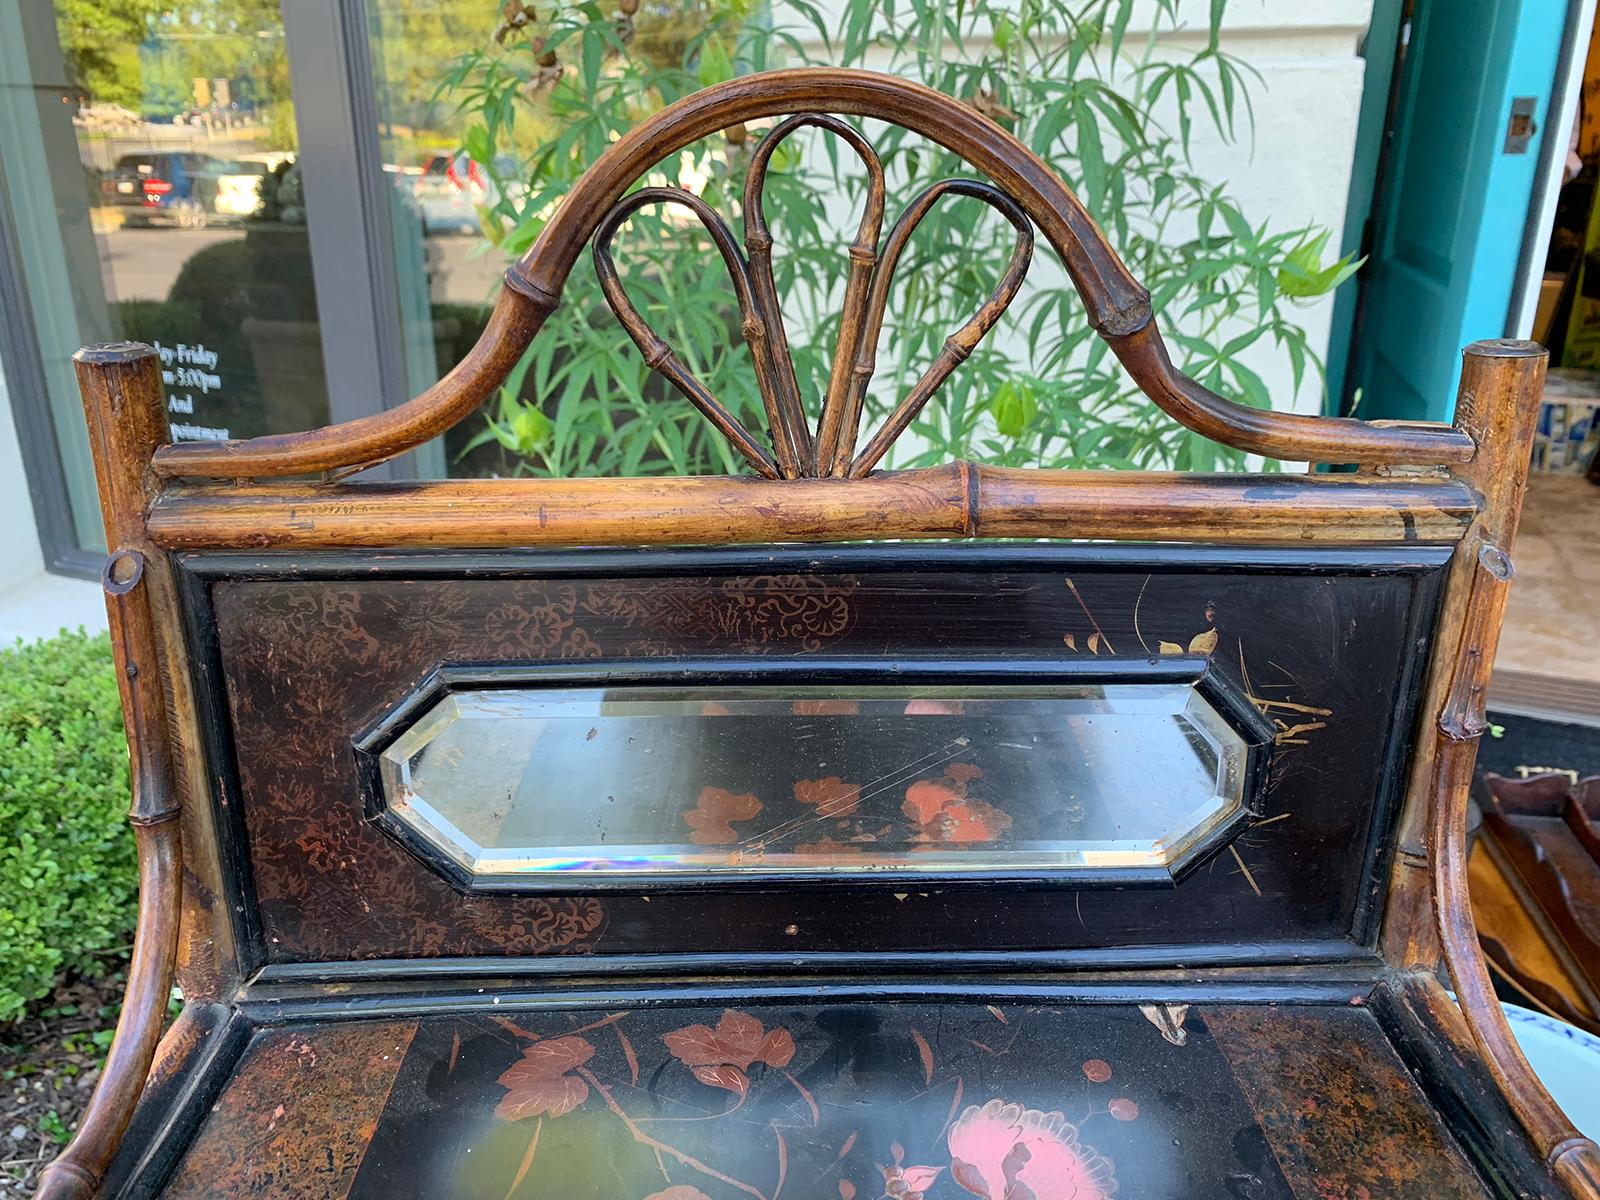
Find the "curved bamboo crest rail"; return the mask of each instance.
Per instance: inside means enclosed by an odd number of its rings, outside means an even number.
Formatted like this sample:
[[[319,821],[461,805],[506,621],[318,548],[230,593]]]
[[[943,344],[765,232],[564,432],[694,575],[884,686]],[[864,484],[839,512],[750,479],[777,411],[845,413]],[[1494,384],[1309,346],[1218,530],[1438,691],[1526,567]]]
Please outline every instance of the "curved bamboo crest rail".
[[[698,139],[749,121],[788,115],[757,148],[746,196],[746,261],[719,220],[674,191],[672,201],[689,205],[712,232],[733,272],[772,427],[773,449],[721,419],[726,412],[675,364],[634,313],[628,330],[761,473],[847,475],[869,472],[887,446],[999,315],[1021,281],[1034,226],[1060,255],[1097,329],[1150,400],[1187,428],[1230,447],[1279,459],[1320,462],[1434,465],[1471,460],[1475,445],[1460,429],[1432,423],[1385,423],[1260,411],[1216,395],[1174,368],[1152,318],[1148,293],[1135,281],[1078,199],[1047,165],[1012,136],[971,107],[920,85],[874,72],[816,67],[748,76],[696,93],[652,116],[610,147],[578,181],[531,249],[506,272],[506,284],[482,336],[460,364],[426,392],[390,411],[306,432],[234,441],[163,446],[152,461],[156,474],[169,477],[256,478],[360,469],[408,451],[451,428],[491,396],[559,302],[562,287],[585,245],[600,232],[599,253],[628,210],[615,208],[650,167]],[[773,148],[794,130],[809,124],[839,136],[862,158],[869,172],[867,207],[851,255],[840,340],[816,438],[806,429],[771,279],[769,234],[760,206],[761,182]],[[947,192],[977,197],[1000,210],[1019,229],[1017,251],[995,295],[956,336],[859,457],[853,446],[867,373],[895,256],[929,204]],[[883,212],[883,173],[871,148],[854,128],[817,110],[896,123],[958,154],[992,182],[947,181],[914,200],[879,256],[878,234]]]

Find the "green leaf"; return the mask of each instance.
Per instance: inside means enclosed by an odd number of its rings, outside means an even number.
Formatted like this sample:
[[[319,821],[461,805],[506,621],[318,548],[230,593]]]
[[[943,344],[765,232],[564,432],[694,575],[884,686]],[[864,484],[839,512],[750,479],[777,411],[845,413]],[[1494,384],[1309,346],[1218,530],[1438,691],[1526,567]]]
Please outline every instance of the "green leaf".
[[[1301,241],[1286,254],[1277,272],[1277,287],[1285,295],[1298,300],[1323,295],[1337,287],[1353,275],[1366,260],[1345,256],[1324,267],[1321,257],[1330,236],[1329,231],[1325,231]]]
[[[1008,379],[995,393],[989,403],[989,411],[1000,433],[1009,438],[1019,438],[1038,416],[1039,406],[1032,385]]]
[[[735,77],[734,65],[725,40],[719,35],[713,34],[702,41],[696,75],[702,87],[709,87]]]
[[[1077,149],[1080,168],[1082,172],[1086,201],[1092,212],[1099,213],[1103,208],[1107,183],[1107,171],[1096,111],[1085,102],[1075,105],[1075,123],[1077,134]]]
[[[1117,10],[1112,22],[1110,34],[1110,51],[1113,62],[1120,54],[1122,45],[1134,7],[1134,0],[1117,0]]]
[[[1008,15],[1001,13],[993,17],[992,31],[992,39],[995,46],[1003,55],[1007,53],[1017,34],[1017,27]]]
[[[463,139],[463,149],[472,160],[481,164],[491,163],[495,156],[493,143],[486,127],[482,124],[474,124],[468,128]]]

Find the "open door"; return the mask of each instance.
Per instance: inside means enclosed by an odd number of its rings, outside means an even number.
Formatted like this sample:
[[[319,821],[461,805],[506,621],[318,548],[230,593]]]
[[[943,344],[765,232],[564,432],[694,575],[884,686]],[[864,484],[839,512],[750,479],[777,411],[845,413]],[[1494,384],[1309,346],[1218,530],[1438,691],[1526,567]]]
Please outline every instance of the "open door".
[[[1402,58],[1384,165],[1380,172],[1354,325],[1340,397],[1342,410],[1365,418],[1450,419],[1462,345],[1477,339],[1504,336],[1523,238],[1539,173],[1541,141],[1551,133],[1549,116],[1568,9],[1567,0],[1416,0],[1408,21],[1401,24]]]

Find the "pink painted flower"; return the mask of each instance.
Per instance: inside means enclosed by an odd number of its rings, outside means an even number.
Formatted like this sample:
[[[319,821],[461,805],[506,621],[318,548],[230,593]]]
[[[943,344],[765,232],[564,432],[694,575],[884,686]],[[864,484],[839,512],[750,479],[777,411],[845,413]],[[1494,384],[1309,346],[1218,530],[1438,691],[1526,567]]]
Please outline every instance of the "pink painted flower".
[[[1045,1113],[995,1098],[981,1107],[968,1107],[949,1129],[948,1142],[952,1160],[952,1177],[968,1193],[990,1200],[1106,1200],[1117,1190],[1111,1161],[1079,1142],[1076,1128],[1059,1112]]]

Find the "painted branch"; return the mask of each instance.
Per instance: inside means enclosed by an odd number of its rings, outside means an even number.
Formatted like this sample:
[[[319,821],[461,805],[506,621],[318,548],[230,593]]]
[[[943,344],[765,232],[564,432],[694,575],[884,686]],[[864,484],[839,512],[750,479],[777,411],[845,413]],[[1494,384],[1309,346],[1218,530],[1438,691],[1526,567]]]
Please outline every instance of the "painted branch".
[[[964,103],[903,79],[859,70],[815,68],[750,75],[694,94],[652,116],[611,146],[575,185],[531,249],[510,270],[488,327],[466,359],[431,389],[395,410],[308,432],[228,442],[163,446],[153,457],[158,475],[223,478],[285,476],[369,465],[414,448],[458,423],[494,392],[555,306],[571,269],[606,213],[647,170],[688,144],[731,126],[825,106],[832,112],[896,122],[960,155],[1017,202],[1061,257],[1089,312],[1092,321],[1147,396],[1186,427],[1237,449],[1288,460],[1429,465],[1470,460],[1475,446],[1462,431],[1443,425],[1387,425],[1261,411],[1220,398],[1174,368],[1152,320],[1148,295],[1129,273],[1081,203],[1046,164],[1008,133]]]
[[[150,612],[143,555],[123,550],[109,558],[103,577],[122,702],[127,725],[133,781],[130,820],[135,828],[140,868],[138,925],[122,1010],[104,1069],[74,1139],[43,1175],[38,1200],[86,1200],[93,1196],[133,1116],[161,1036],[176,962],[182,868],[180,809],[173,792],[159,664]]]
[[[802,542],[872,538],[1041,537],[1202,541],[1235,544],[1456,541],[1478,511],[1475,493],[1446,479],[1388,482],[1344,476],[1247,476],[1008,469],[962,464],[850,479],[760,480],[728,477],[348,483],[329,485],[194,485],[170,489],[153,504],[147,523],[152,539],[171,549],[395,546],[474,547]]]

